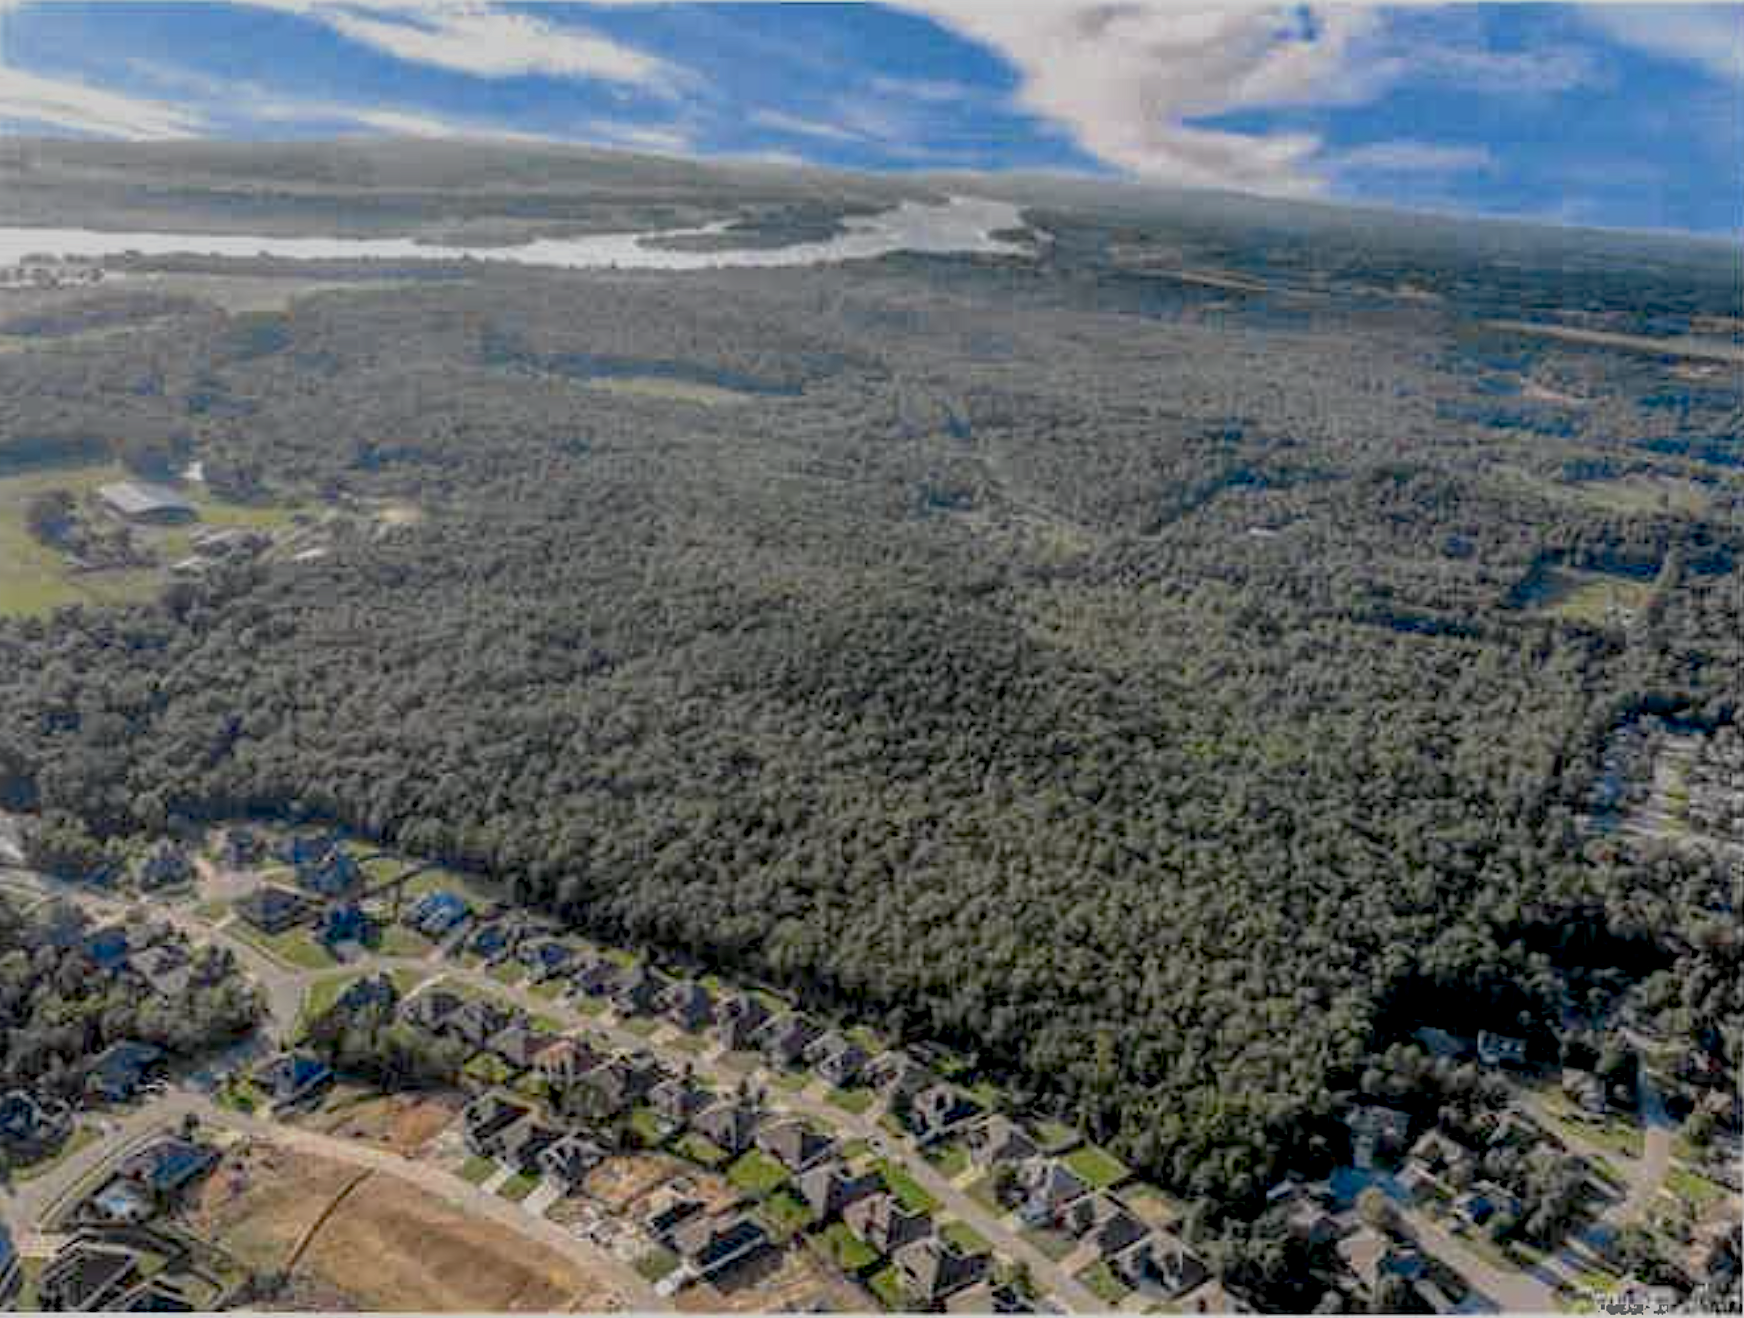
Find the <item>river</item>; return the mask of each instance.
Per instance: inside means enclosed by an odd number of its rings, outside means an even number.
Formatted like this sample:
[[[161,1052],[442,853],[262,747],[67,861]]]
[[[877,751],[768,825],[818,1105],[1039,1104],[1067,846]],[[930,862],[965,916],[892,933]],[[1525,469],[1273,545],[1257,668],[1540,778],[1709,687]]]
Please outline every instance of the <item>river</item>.
[[[258,257],[317,260],[487,260],[556,267],[685,270],[806,265],[876,258],[894,252],[1030,255],[1029,244],[995,239],[996,231],[1024,227],[1019,208],[1008,202],[955,196],[941,205],[907,201],[881,214],[845,218],[846,232],[825,240],[776,247],[686,251],[655,245],[653,240],[718,235],[728,230],[727,220],[696,229],[538,239],[515,245],[476,247],[435,245],[406,238],[281,237],[157,232],[109,232],[78,228],[0,227],[0,268],[18,265],[31,255],[92,259],[135,253],[148,256],[185,254],[246,259]]]

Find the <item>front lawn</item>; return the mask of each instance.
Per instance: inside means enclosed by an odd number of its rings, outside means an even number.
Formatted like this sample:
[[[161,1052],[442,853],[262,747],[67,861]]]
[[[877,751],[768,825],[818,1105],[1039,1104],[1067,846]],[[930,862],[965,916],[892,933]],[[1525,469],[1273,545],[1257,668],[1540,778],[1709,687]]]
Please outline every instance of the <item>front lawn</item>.
[[[377,950],[383,956],[406,958],[424,958],[435,946],[421,934],[400,925],[388,925],[381,928]]]
[[[764,1199],[760,1207],[761,1214],[774,1235],[779,1239],[785,1240],[805,1230],[811,1225],[813,1218],[809,1206],[789,1189],[782,1187]]]
[[[1100,1299],[1112,1306],[1118,1306],[1131,1291],[1113,1273],[1106,1262],[1100,1260],[1078,1274],[1077,1279],[1089,1289]]]
[[[463,1178],[474,1185],[480,1184],[489,1178],[496,1170],[496,1165],[491,1159],[471,1155],[457,1173]]]
[[[846,1111],[857,1115],[863,1113],[872,1106],[877,1097],[874,1090],[862,1088],[852,1089],[831,1089],[826,1097],[830,1103]]]
[[[679,1265],[680,1261],[677,1255],[667,1248],[658,1245],[637,1258],[633,1265],[638,1274],[652,1283],[657,1283],[675,1270]]]
[[[1726,1194],[1724,1187],[1684,1167],[1674,1165],[1667,1172],[1665,1184],[1670,1191],[1693,1208],[1699,1217],[1709,1207],[1723,1199]]]
[[[674,1151],[685,1158],[711,1170],[718,1169],[730,1159],[728,1154],[700,1133],[690,1131],[674,1145]]]
[[[93,1127],[80,1125],[76,1127],[57,1149],[39,1161],[16,1168],[12,1173],[13,1179],[22,1182],[34,1179],[50,1171],[71,1155],[100,1138],[100,1132]]]
[[[1065,1156],[1064,1164],[1094,1189],[1107,1189],[1128,1178],[1131,1174],[1128,1168],[1112,1155],[1095,1145],[1085,1144]]]
[[[462,1069],[464,1074],[488,1086],[507,1085],[513,1077],[514,1073],[503,1060],[494,1054],[481,1052],[469,1059]]]
[[[875,1273],[868,1279],[868,1286],[879,1301],[887,1310],[901,1312],[911,1307],[900,1272],[892,1263]]]
[[[1058,1154],[1080,1142],[1082,1137],[1078,1130],[1061,1122],[1052,1120],[1043,1120],[1033,1125],[1032,1130],[1039,1147],[1046,1153]]]
[[[633,1108],[629,1120],[629,1127],[647,1148],[657,1148],[664,1142],[665,1128],[658,1114],[650,1107],[644,1105]]]
[[[947,1178],[953,1178],[968,1168],[970,1164],[968,1153],[960,1144],[953,1142],[940,1146],[934,1146],[927,1151],[926,1156],[928,1161]]]
[[[816,1237],[819,1246],[833,1263],[843,1271],[850,1274],[856,1274],[876,1263],[880,1256],[851,1231],[845,1223],[838,1221],[833,1223]]]
[[[517,1202],[526,1198],[539,1183],[539,1178],[523,1173],[517,1173],[510,1177],[498,1188],[497,1193],[500,1197]]]
[[[937,1200],[927,1191],[902,1167],[889,1159],[884,1159],[874,1164],[875,1169],[882,1175],[892,1194],[911,1212],[935,1212],[939,1206]]]
[[[1041,1228],[1024,1228],[1019,1233],[1022,1238],[1049,1258],[1057,1262],[1070,1254],[1077,1244],[1071,1237],[1063,1233]]]
[[[754,1197],[763,1197],[788,1182],[788,1174],[781,1164],[760,1150],[751,1149],[739,1157],[728,1170],[727,1175],[730,1182],[743,1192]]]
[[[992,1245],[968,1223],[960,1220],[952,1220],[942,1224],[939,1228],[939,1234],[968,1254],[991,1253]]]

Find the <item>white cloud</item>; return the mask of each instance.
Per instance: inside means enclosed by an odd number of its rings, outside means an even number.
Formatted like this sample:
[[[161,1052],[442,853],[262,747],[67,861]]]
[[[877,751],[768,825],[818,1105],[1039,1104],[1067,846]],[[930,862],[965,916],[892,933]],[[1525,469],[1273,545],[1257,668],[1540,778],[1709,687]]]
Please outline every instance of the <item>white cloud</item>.
[[[75,81],[28,73],[0,64],[0,121],[23,122],[93,135],[140,140],[173,138],[197,135],[203,127],[203,120],[190,110],[160,101],[108,91]]]
[[[1313,163],[1322,146],[1315,134],[1218,131],[1191,125],[1190,120],[1248,108],[1361,101],[1379,90],[1378,73],[1352,57],[1357,45],[1377,30],[1382,18],[1372,10],[1344,6],[1316,14],[1311,22],[1285,7],[1191,11],[1155,4],[1111,4],[1087,7],[1046,2],[1023,6],[975,0],[906,0],[913,7],[995,50],[1011,63],[1021,77],[1016,99],[1023,109],[1063,124],[1085,151],[1133,174],[1175,183],[1274,193],[1315,193],[1325,186]]]
[[[1329,156],[1326,161],[1335,169],[1342,172],[1405,173],[1466,173],[1487,171],[1496,165],[1492,154],[1486,147],[1445,145],[1409,139],[1398,139],[1371,143],[1341,151]]]
[[[478,0],[444,0],[438,3],[409,4],[402,0],[371,4],[327,3],[320,0],[251,0],[257,4],[291,11],[323,23],[343,36],[407,62],[424,64],[487,78],[539,76],[598,80],[670,94],[683,75],[667,62],[571,24],[556,24],[530,14],[504,12]]]
[[[1580,5],[1582,19],[1617,41],[1654,55],[1694,65],[1733,83],[1744,78],[1744,6],[1734,2],[1698,5]]]
[[[748,120],[754,125],[790,135],[842,142],[856,142],[861,140],[861,134],[833,123],[808,118],[773,109],[757,109],[748,116]]]

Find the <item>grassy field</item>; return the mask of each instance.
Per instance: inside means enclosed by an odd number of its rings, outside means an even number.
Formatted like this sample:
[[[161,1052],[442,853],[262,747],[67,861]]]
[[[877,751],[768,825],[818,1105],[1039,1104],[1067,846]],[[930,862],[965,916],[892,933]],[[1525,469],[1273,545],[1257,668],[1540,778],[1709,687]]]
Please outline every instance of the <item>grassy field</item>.
[[[1100,1299],[1112,1306],[1117,1306],[1131,1291],[1116,1277],[1105,1262],[1099,1260],[1078,1274],[1078,1279]]]
[[[991,1253],[993,1246],[967,1223],[959,1220],[952,1220],[940,1225],[939,1234],[966,1253]]]
[[[491,1159],[475,1156],[468,1158],[458,1173],[462,1178],[475,1185],[479,1184],[490,1178],[496,1169],[496,1165]]]
[[[1653,583],[1628,577],[1561,567],[1542,569],[1528,602],[1536,612],[1570,621],[1596,625],[1625,622],[1637,615],[1652,596]]]
[[[853,1233],[844,1222],[837,1221],[816,1236],[819,1246],[830,1260],[843,1271],[851,1274],[859,1272],[875,1263],[880,1256]]]
[[[1129,1169],[1111,1154],[1094,1145],[1085,1144],[1064,1157],[1065,1165],[1094,1188],[1109,1188],[1126,1179],[1130,1174]]]
[[[25,519],[28,502],[36,495],[52,489],[66,489],[77,498],[110,481],[121,479],[125,473],[115,465],[46,468],[0,478],[0,616],[47,616],[57,608],[75,604],[108,605],[151,599],[163,580],[157,570],[123,570],[75,574],[59,552],[41,544],[28,531]]]
[[[779,1239],[787,1239],[802,1232],[811,1225],[813,1219],[809,1206],[789,1189],[782,1188],[769,1195],[761,1204],[761,1213],[772,1233]]]
[[[874,1164],[877,1171],[882,1175],[892,1194],[911,1212],[935,1212],[939,1206],[937,1200],[913,1179],[911,1175],[899,1165],[888,1160],[882,1160]]]
[[[1724,1187],[1686,1168],[1674,1165],[1667,1172],[1665,1186],[1671,1193],[1692,1206],[1698,1215],[1724,1198],[1726,1193]]]
[[[788,1175],[782,1165],[759,1150],[753,1149],[745,1153],[732,1164],[727,1173],[729,1181],[746,1194],[759,1197],[770,1193],[788,1182]]]
[[[315,939],[307,928],[295,928],[276,935],[268,935],[239,920],[229,931],[275,959],[297,968],[313,970],[333,969],[338,963]]]
[[[497,1190],[499,1197],[518,1202],[526,1198],[539,1184],[539,1178],[523,1173],[518,1173],[508,1178]]]
[[[130,478],[119,464],[105,463],[46,467],[0,477],[0,615],[45,616],[57,608],[74,604],[101,606],[151,600],[167,579],[161,567],[110,569],[83,573],[74,571],[60,552],[39,543],[28,531],[24,517],[31,498],[51,489],[64,489],[81,501],[103,484]],[[285,504],[242,505],[220,500],[195,485],[182,491],[198,511],[199,523],[183,527],[137,529],[136,540],[155,551],[161,563],[168,564],[191,554],[193,533],[201,527],[243,527],[271,532],[289,524],[299,507]]]
[[[868,1089],[832,1089],[827,1096],[829,1102],[850,1113],[859,1114],[864,1112],[877,1100],[875,1091]]]
[[[674,1147],[674,1151],[687,1159],[710,1169],[718,1168],[729,1160],[729,1155],[707,1138],[696,1132],[690,1132],[679,1140]]]
[[[900,1273],[894,1265],[888,1265],[871,1276],[868,1281],[869,1287],[878,1300],[888,1311],[903,1311],[910,1307]]]
[[[637,1258],[633,1265],[635,1269],[642,1277],[650,1282],[658,1282],[678,1267],[680,1260],[672,1251],[661,1246],[656,1246]]]

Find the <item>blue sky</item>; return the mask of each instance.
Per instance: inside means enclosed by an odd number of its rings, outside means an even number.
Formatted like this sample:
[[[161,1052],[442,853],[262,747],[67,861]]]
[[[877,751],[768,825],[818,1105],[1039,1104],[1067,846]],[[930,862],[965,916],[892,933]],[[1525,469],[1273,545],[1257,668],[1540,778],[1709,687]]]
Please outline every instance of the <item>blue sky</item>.
[[[1074,4],[1059,0],[912,0],[899,6],[817,4],[589,5],[272,0],[254,4],[0,2],[0,131],[108,137],[310,137],[360,133],[556,139],[682,155],[790,160],[870,169],[1035,169],[1129,176],[1173,184],[1540,218],[1558,222],[1725,233],[1744,227],[1744,6],[1458,5],[1443,7],[1249,6],[1193,11],[1171,4]]]

